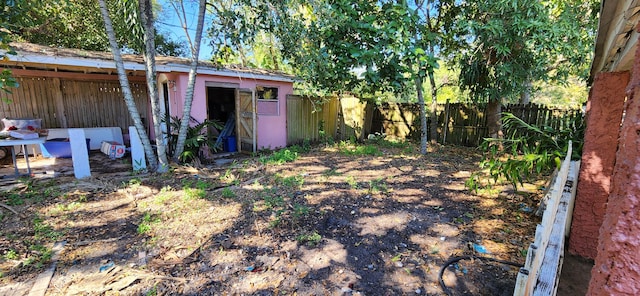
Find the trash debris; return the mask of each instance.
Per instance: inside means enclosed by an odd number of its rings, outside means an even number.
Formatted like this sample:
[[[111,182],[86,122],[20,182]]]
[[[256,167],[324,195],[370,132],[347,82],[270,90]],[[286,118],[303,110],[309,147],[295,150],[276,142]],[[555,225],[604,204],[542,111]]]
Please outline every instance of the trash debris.
[[[109,269],[114,266],[114,263],[111,261],[106,264],[101,266],[100,265],[99,272],[103,272],[108,270]]]
[[[473,249],[477,252],[483,254],[488,254],[490,253],[486,248],[485,246],[473,243]]]
[[[247,267],[243,270],[248,271],[250,272],[254,270],[256,268],[253,266],[249,266]]]
[[[353,291],[353,290],[347,287],[343,287],[341,290],[342,293],[352,293]]]
[[[525,204],[524,203],[520,203],[520,205],[518,206],[520,206],[519,210],[522,212],[529,213],[533,212],[534,210],[533,208],[529,207]]]

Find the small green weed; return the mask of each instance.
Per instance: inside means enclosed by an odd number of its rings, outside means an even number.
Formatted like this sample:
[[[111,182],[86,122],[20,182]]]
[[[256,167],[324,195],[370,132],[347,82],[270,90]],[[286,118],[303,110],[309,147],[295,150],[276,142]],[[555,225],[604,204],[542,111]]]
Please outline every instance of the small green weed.
[[[374,180],[370,180],[369,183],[369,193],[384,193],[388,192],[388,190],[387,186],[382,177],[381,177]]]
[[[136,177],[137,178],[133,178],[128,181],[128,185],[131,186],[140,186],[142,183],[141,179]]]
[[[62,237],[61,233],[54,230],[53,227],[44,223],[43,218],[37,217],[33,219],[34,237],[38,240],[46,240],[55,241]]]
[[[223,188],[221,192],[222,197],[227,198],[235,198],[236,196],[235,192],[234,191],[227,187],[225,188]]]
[[[342,173],[337,172],[337,169],[333,168],[322,173],[322,176],[326,177],[337,176],[342,175]]]
[[[8,200],[7,205],[12,206],[17,206],[22,205],[24,204],[24,200],[20,195],[16,193],[13,193],[8,196]]]
[[[144,215],[141,222],[138,226],[137,231],[138,234],[144,234],[152,230],[152,225],[160,222],[160,218],[148,212],[144,214]]]
[[[356,180],[354,176],[347,176],[345,180],[346,182],[350,187],[350,188],[355,190],[359,189],[359,184]]]
[[[82,205],[81,203],[77,202],[70,202],[72,203],[64,204],[59,204],[56,206],[56,210],[60,212],[66,212],[75,210],[81,207]]]
[[[320,243],[322,238],[320,234],[315,231],[314,231],[310,233],[304,233],[297,236],[296,239],[300,244],[305,244],[309,246],[316,246]]]
[[[220,177],[220,181],[224,182],[225,183],[231,183],[238,179],[237,178],[230,169],[227,169],[223,175],[221,176]]]
[[[15,260],[19,257],[16,251],[12,249],[9,249],[4,255],[3,257],[7,260]]]
[[[25,266],[33,264],[38,269],[43,267],[46,262],[50,261],[52,254],[52,250],[40,244],[29,245],[29,249],[32,251],[29,256],[23,263]]]
[[[205,191],[212,187],[212,184],[203,180],[199,179],[196,182],[195,187],[198,189],[205,190]]]
[[[158,295],[157,287],[155,284],[152,288],[145,293],[145,296],[154,296]]]
[[[170,200],[173,195],[171,192],[172,191],[163,191],[161,190],[154,198],[154,200],[153,200],[155,204],[163,204],[168,200]]]
[[[263,198],[266,208],[272,210],[281,207],[284,205],[284,199],[283,197],[279,195],[274,195],[268,194],[263,196]]]
[[[391,259],[392,262],[396,262],[401,260],[402,258],[402,254],[400,253],[398,254],[397,254],[393,257]]]
[[[301,187],[304,183],[304,177],[301,175],[293,175],[295,176],[284,177],[284,178],[277,176],[276,179],[280,181],[281,184],[287,187],[293,188],[297,188]]]
[[[293,207],[293,212],[292,214],[294,219],[297,220],[298,220],[308,215],[310,211],[310,209],[308,206],[299,204],[294,204]]]
[[[197,199],[205,198],[206,196],[206,191],[202,189],[186,188],[183,189],[184,192],[183,199],[185,201],[189,201]]]

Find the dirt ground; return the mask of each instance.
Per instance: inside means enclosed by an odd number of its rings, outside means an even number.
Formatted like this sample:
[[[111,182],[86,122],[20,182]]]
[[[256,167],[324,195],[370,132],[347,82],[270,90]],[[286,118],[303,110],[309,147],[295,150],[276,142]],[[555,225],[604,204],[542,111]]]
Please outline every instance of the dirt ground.
[[[532,189],[527,193],[495,190],[473,193],[465,189],[464,182],[477,167],[478,151],[469,148],[443,147],[424,156],[416,155],[417,147],[405,144],[351,147],[321,146],[300,154],[296,161],[279,164],[268,162],[267,156],[251,157],[236,155],[199,168],[177,166],[168,174],[134,174],[127,159],[111,160],[98,152],[91,155],[92,178],[80,180],[74,178],[70,160],[40,160],[32,162],[34,177],[26,179],[4,181],[0,201],[7,206],[0,208],[0,295],[27,295],[51,271],[52,277],[44,295],[445,295],[438,278],[442,265],[452,257],[475,254],[522,264],[540,219],[529,212],[537,205],[540,192]],[[443,281],[454,295],[512,295],[518,268],[485,260],[461,260],[444,271]],[[580,278],[559,295],[573,295],[587,284]],[[50,251],[56,241],[65,243],[59,252]],[[13,166],[4,166],[0,174],[10,174]]]

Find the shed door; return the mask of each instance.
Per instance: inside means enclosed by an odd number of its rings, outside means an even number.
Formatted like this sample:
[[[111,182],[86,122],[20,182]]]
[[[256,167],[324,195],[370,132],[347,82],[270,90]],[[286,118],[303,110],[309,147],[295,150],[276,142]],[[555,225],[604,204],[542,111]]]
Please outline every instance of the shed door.
[[[257,152],[256,133],[256,103],[254,91],[247,89],[237,89],[236,98],[237,98],[236,103],[237,133],[238,149],[242,152]]]

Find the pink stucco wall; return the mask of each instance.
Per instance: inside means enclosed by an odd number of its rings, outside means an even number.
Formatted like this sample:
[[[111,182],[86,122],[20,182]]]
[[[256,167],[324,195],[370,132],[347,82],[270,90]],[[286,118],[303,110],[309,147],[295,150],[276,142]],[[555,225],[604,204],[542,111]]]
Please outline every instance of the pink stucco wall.
[[[285,147],[287,143],[286,118],[286,94],[293,94],[293,83],[267,80],[219,76],[198,74],[196,81],[191,116],[200,121],[207,119],[207,107],[206,82],[229,83],[238,84],[240,89],[248,89],[255,90],[258,85],[278,88],[279,115],[257,115],[257,149]],[[184,96],[188,82],[188,73],[166,73],[168,78],[176,81],[175,92],[172,88],[170,92],[171,116],[182,116],[182,112],[184,103]]]
[[[617,155],[611,183],[611,193],[609,197],[604,221],[600,230],[597,256],[592,271],[592,276],[587,295],[640,295],[640,47],[636,46],[635,58],[633,63],[632,76],[627,89],[627,100],[624,107],[625,113],[621,128]]]
[[[619,127],[621,122],[625,95],[625,89],[629,81],[629,72],[620,73],[601,73],[595,78],[587,105],[587,127],[585,132],[579,179],[569,242],[569,252],[593,259],[597,256],[597,237],[604,218],[607,200],[611,189],[611,179],[615,162]]]

